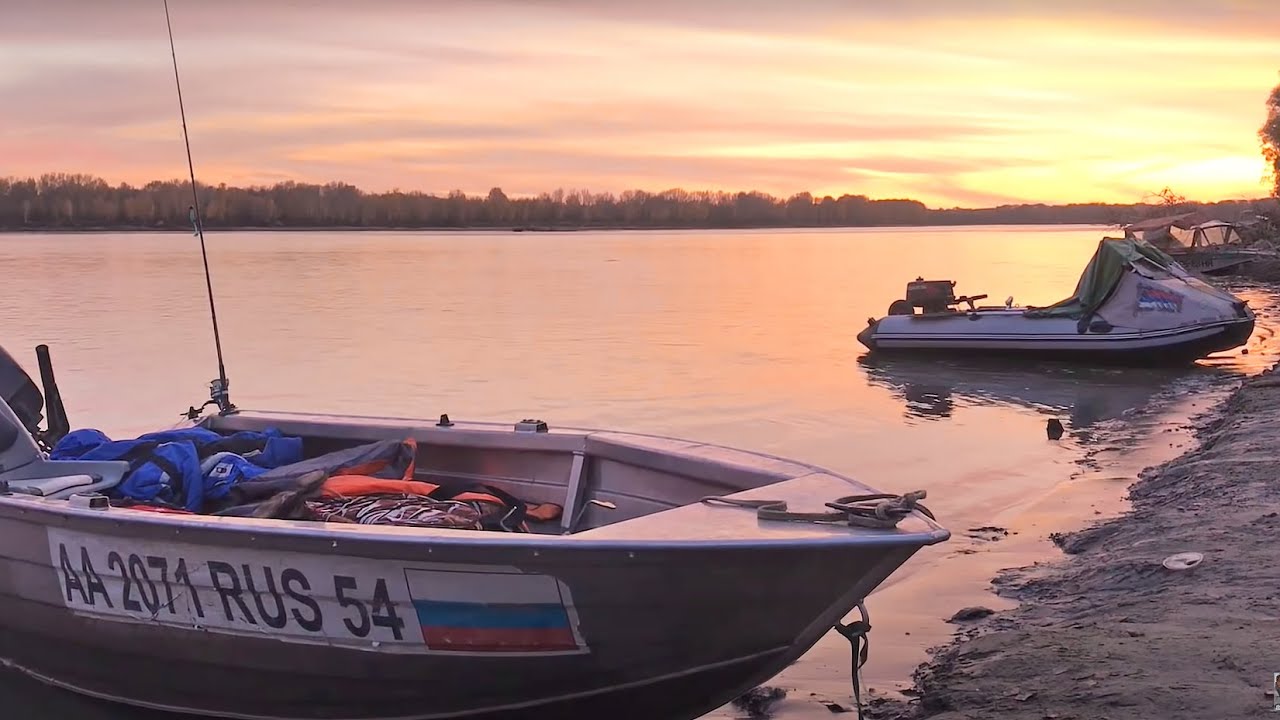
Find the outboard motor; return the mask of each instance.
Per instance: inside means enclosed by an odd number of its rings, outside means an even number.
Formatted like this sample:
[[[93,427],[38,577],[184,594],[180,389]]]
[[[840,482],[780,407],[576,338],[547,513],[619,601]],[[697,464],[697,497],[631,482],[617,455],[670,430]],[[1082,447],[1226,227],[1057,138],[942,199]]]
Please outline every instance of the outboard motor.
[[[956,281],[938,280],[924,280],[922,276],[913,281],[909,282],[906,288],[905,299],[895,300],[889,307],[888,315],[914,315],[916,308],[920,308],[924,314],[946,313],[956,301],[953,290]]]
[[[0,397],[10,408],[28,433],[47,451],[70,430],[63,403],[57,388],[47,345],[39,345],[36,349],[44,390],[44,394],[22,367],[4,348],[0,346]],[[42,409],[48,412],[47,429],[42,430],[39,425],[43,419]],[[12,444],[12,439],[5,443],[5,438],[0,438],[0,445]],[[0,435],[6,431],[0,428]]]
[[[921,308],[924,313],[942,313],[947,311],[957,300],[954,294],[955,281],[941,280],[928,280],[918,277],[915,281],[909,282],[906,289],[906,299],[912,306]]]
[[[26,430],[34,436],[40,431],[39,425],[43,419],[42,411],[44,400],[39,388],[21,366],[4,348],[0,346],[0,398],[6,402],[23,424]]]
[[[985,299],[988,295],[962,296],[957,297],[954,293],[955,280],[925,280],[921,276],[907,284],[905,299],[895,300],[889,307],[888,315],[915,315],[915,308],[920,308],[925,315],[932,315],[958,312],[952,307],[960,303],[967,303],[970,310],[974,309],[974,301]]]

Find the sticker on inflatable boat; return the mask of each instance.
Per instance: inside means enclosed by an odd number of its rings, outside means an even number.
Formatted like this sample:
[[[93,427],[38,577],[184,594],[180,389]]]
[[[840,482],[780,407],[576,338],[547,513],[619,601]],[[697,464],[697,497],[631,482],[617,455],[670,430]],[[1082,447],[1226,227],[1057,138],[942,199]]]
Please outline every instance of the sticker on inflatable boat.
[[[1138,287],[1137,306],[1137,312],[1161,312],[1176,313],[1182,310],[1184,295],[1158,285],[1149,284],[1140,282]]]
[[[521,572],[515,567],[429,564],[136,540],[48,529],[52,567],[57,576],[63,604],[77,614],[158,625],[391,652],[491,655],[552,655],[587,652],[568,587],[554,576]]]

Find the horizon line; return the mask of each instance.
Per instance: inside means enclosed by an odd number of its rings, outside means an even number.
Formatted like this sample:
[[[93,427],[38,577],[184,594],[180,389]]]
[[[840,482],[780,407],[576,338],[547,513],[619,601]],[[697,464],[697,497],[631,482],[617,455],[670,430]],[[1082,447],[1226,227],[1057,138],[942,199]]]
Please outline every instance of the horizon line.
[[[914,203],[929,211],[977,211],[1024,207],[1064,208],[1090,206],[1125,208],[1141,206],[1158,207],[1169,203],[1144,200],[1126,203],[1097,200],[1055,203],[1029,201],[977,207],[969,206],[932,207],[920,200],[908,197],[876,197],[854,192],[845,192],[838,196],[829,194],[817,195],[805,189],[786,195],[776,195],[762,190],[692,189],[677,186],[656,190],[633,188],[620,191],[592,191],[582,187],[559,187],[550,191],[509,195],[498,185],[493,185],[488,191],[471,194],[459,189],[444,191],[393,188],[382,192],[367,190],[345,180],[310,181],[291,179],[279,179],[273,183],[230,184],[224,181],[214,183],[197,180],[197,185],[209,189],[252,190],[269,190],[288,184],[321,188],[335,186],[353,189],[361,195],[374,197],[399,194],[447,200],[456,193],[461,193],[465,199],[485,200],[496,189],[508,200],[529,200],[550,199],[558,192],[564,197],[582,193],[593,199],[611,198],[619,202],[624,195],[642,193],[651,197],[658,197],[677,192],[696,197],[721,196],[756,196],[784,203],[805,195],[809,196],[813,205],[818,205],[829,199],[837,202],[843,198],[861,198],[873,203]],[[144,190],[150,184],[176,184],[183,187],[192,181],[177,177],[162,179],[154,178],[138,185],[123,180],[112,182],[104,176],[86,172],[46,171],[37,176],[0,175],[0,183],[13,184],[38,181],[50,177],[74,178],[100,182],[112,189]],[[1256,197],[1227,198],[1216,200],[1200,200],[1185,198],[1170,207],[1181,205],[1209,206],[1231,203],[1253,203],[1280,201],[1280,196],[1261,195]],[[1160,191],[1146,193],[1146,198],[1159,198]]]

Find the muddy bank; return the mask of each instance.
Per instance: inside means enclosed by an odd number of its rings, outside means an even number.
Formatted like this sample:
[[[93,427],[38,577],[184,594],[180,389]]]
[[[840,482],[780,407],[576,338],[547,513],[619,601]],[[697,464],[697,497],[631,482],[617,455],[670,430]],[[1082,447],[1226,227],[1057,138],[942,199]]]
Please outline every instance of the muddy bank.
[[[1200,422],[1198,447],[1171,462],[1144,471],[1130,490],[1131,509],[1118,517],[1054,539],[1068,557],[1002,573],[993,581],[998,594],[1021,602],[1015,609],[958,622],[958,636],[915,673],[918,699],[908,704],[881,701],[870,708],[870,718],[995,718],[1027,719],[1163,718],[1167,720],[1254,717],[1271,709],[1272,672],[1280,672],[1280,561],[1275,544],[1280,534],[1280,371],[1273,369],[1244,383],[1223,406]],[[1203,553],[1202,563],[1178,572],[1161,566],[1166,556],[1189,551]]]

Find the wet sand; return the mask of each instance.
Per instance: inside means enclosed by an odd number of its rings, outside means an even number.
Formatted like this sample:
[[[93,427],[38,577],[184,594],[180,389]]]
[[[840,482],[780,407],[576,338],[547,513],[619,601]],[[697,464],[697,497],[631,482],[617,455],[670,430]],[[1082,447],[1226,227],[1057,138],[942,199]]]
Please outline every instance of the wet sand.
[[[958,622],[957,637],[916,672],[916,700],[906,703],[887,699],[872,701],[870,718],[1009,718],[1013,720],[1124,718],[1184,719],[1254,717],[1272,709],[1272,672],[1280,672],[1280,574],[1272,541],[1280,535],[1280,427],[1275,421],[1280,399],[1280,371],[1274,369],[1245,382],[1226,402],[1197,422],[1198,447],[1169,462],[1146,470],[1129,489],[1130,510],[1090,527],[1053,537],[1066,557],[1000,572],[993,581],[998,595],[1018,605],[977,620]],[[1204,554],[1202,563],[1177,572],[1161,565],[1166,556],[1191,551]]]
[[[1272,424],[1280,398],[1280,373],[1269,323],[1276,309],[1251,297],[1261,321],[1248,347],[1254,368],[1243,385],[1182,386],[1180,396],[1155,400],[1106,427],[1070,433],[1091,446],[1070,480],[1002,511],[987,528],[953,527],[953,542],[935,549],[945,567],[890,580],[867,600],[872,613],[871,660],[862,670],[865,717],[886,720],[985,718],[1043,719],[1248,717],[1272,709],[1272,672],[1280,672],[1280,572],[1262,544],[1280,530],[1280,453],[1268,449],[1280,442],[1280,426]],[[832,633],[808,656],[767,683],[788,693],[764,710],[774,720],[809,720],[852,708],[847,643]],[[1276,287],[1280,262],[1228,280],[1233,291]],[[1205,560],[1192,570],[1174,572],[1160,565],[1171,554],[1190,551],[1203,553]],[[975,605],[995,612],[973,620],[949,621],[951,614]],[[748,717],[740,708],[713,717]]]
[[[1032,564],[1063,555],[1053,540],[1061,530],[1080,529],[1099,519],[1117,517],[1130,506],[1125,497],[1126,488],[1143,469],[1170,460],[1195,443],[1196,421],[1214,412],[1233,390],[1213,384],[1194,385],[1195,391],[1176,398],[1155,398],[1149,405],[1129,411],[1106,426],[1071,431],[1068,438],[1087,447],[1082,456],[1070,461],[1074,471],[1048,465],[1041,472],[1062,478],[1035,491],[1021,474],[1008,479],[1023,497],[1019,502],[1003,502],[982,522],[955,524],[951,542],[925,550],[871,595],[866,604],[871,615],[870,656],[861,673],[866,716],[902,720],[914,717],[918,704],[900,702],[916,695],[911,673],[930,659],[930,650],[950,641],[958,627],[946,619],[961,608],[978,605],[999,611],[1017,608],[1018,599],[992,593],[991,578],[1006,568]],[[848,642],[832,631],[801,659],[765,684],[786,691],[786,696],[763,707],[770,720],[814,720],[829,716],[840,707],[853,710],[850,675],[851,659]],[[751,713],[730,704],[706,719],[751,718]],[[1026,428],[1039,433],[1043,442],[1043,428]],[[856,611],[845,620],[857,620]]]

